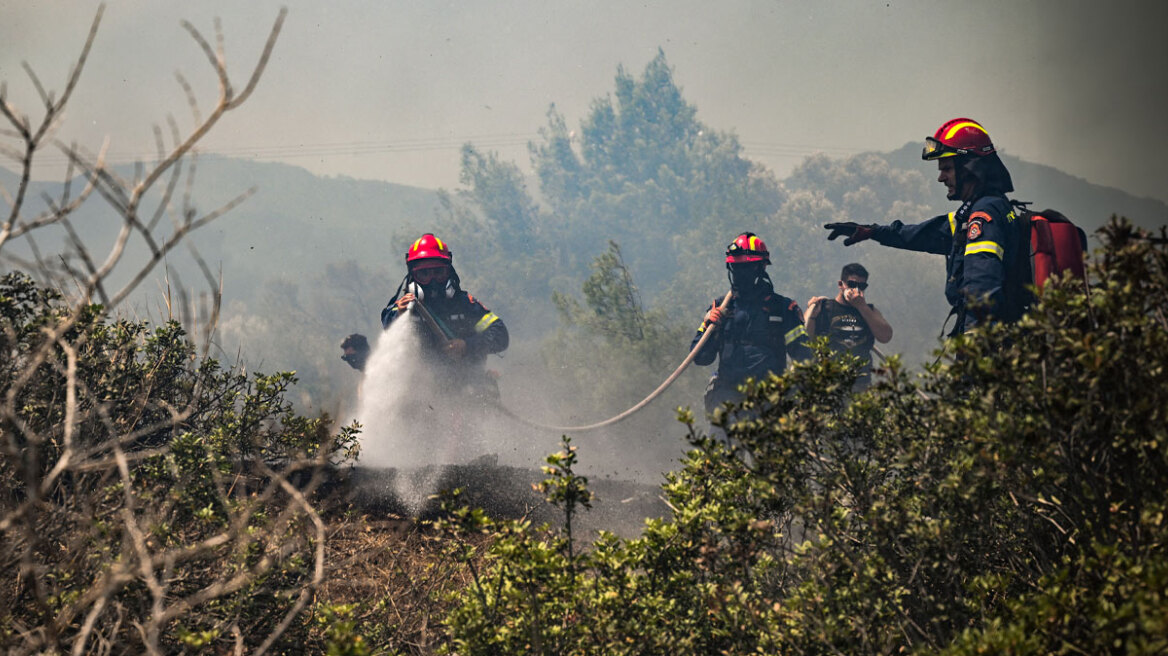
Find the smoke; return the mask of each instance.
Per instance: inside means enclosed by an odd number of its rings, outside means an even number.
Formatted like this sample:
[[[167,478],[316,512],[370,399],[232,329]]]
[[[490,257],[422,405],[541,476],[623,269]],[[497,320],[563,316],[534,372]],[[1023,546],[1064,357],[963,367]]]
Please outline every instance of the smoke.
[[[498,413],[491,402],[483,402],[464,385],[465,381],[437,375],[436,355],[423,349],[420,321],[398,320],[377,338],[366,365],[356,417],[362,427],[359,465],[366,469],[395,469],[392,492],[412,514],[417,514],[437,490],[440,481],[450,465],[481,464],[485,466],[506,465],[537,469],[545,454],[555,450],[555,440],[548,435],[536,436]]]

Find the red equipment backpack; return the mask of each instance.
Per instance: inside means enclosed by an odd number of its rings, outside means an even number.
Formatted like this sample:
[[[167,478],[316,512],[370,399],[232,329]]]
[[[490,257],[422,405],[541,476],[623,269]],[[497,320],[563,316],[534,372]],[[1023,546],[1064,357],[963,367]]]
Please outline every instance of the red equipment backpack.
[[[1031,282],[1040,292],[1050,277],[1056,274],[1065,279],[1068,271],[1086,284],[1085,256],[1087,251],[1087,236],[1083,229],[1077,226],[1060,212],[1050,209],[1035,212],[1028,209],[1029,202],[1011,201],[1017,218],[1025,220],[1017,223],[1024,243],[1029,243],[1028,258],[1022,255],[1023,251],[1019,249],[1019,256],[1013,265],[1013,280]],[[1021,306],[1028,307],[1033,294],[1017,290],[1013,293],[1021,299]]]
[[[1021,211],[1020,217],[1029,218],[1030,232],[1030,252],[1032,264],[1032,280],[1040,291],[1048,279],[1055,274],[1065,278],[1068,271],[1078,278],[1086,280],[1085,257],[1087,250],[1087,236],[1083,229],[1075,225],[1064,215],[1056,210],[1048,209],[1038,212],[1032,212],[1026,207],[1027,203],[1015,203],[1016,211]]]

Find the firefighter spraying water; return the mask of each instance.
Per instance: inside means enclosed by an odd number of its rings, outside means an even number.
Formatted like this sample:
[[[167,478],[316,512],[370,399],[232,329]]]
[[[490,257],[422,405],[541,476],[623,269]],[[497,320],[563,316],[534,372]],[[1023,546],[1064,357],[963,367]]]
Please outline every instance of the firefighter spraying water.
[[[460,279],[453,266],[453,253],[441,239],[428,233],[414,241],[406,253],[407,274],[382,313],[383,332],[372,349],[362,335],[350,335],[343,344],[345,361],[366,373],[357,418],[363,427],[362,462],[368,466],[392,466],[404,473],[394,482],[399,496],[414,511],[433,492],[443,465],[463,463],[490,450],[481,442],[488,416],[487,408],[498,404],[498,385],[485,367],[487,355],[505,350],[510,339],[503,321],[460,287]]]

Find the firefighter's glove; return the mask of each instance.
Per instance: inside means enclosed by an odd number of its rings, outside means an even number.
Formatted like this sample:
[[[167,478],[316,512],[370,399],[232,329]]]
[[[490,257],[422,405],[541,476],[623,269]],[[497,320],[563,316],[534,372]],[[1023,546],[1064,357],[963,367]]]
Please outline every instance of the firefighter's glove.
[[[843,243],[845,246],[849,246],[872,237],[878,225],[874,224],[862,225],[854,222],[827,223],[823,227],[831,231],[827,240],[834,240],[840,236],[847,236]]]
[[[398,312],[403,312],[406,310],[410,303],[416,300],[415,295],[408,292],[395,301],[395,307]]]
[[[709,325],[717,325],[722,318],[722,312],[720,308],[718,308],[716,302],[711,304],[711,308],[707,313],[705,317],[705,322]]]
[[[451,360],[458,361],[465,357],[467,349],[466,341],[462,339],[453,339],[447,343],[446,350],[446,354]]]

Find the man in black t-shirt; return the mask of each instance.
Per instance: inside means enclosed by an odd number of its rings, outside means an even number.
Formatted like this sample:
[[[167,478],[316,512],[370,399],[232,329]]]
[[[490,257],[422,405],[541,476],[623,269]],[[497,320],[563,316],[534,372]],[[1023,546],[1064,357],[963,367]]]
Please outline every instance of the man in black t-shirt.
[[[866,301],[865,292],[868,285],[868,271],[858,263],[851,263],[842,269],[837,296],[833,299],[822,296],[812,297],[808,302],[806,331],[809,338],[827,335],[830,348],[837,352],[847,352],[866,362],[865,372],[856,382],[856,390],[867,388],[870,382],[871,352],[875,342],[886,343],[892,338],[893,329],[877,309]]]

